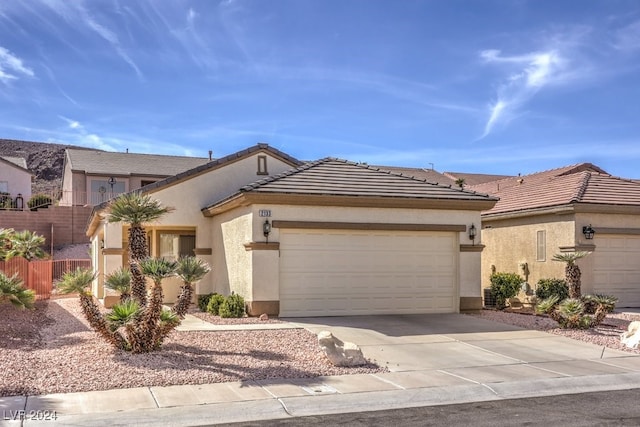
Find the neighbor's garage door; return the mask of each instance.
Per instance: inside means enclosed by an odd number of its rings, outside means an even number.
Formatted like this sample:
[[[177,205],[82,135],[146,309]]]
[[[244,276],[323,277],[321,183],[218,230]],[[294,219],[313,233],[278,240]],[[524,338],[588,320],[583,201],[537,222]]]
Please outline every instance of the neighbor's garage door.
[[[280,236],[280,316],[325,316],[382,314],[447,313],[458,311],[457,271],[457,234],[447,232],[416,232],[329,230],[290,230],[282,229]]]
[[[640,236],[610,235],[596,236],[596,251],[592,254],[594,266],[594,292],[613,295],[619,299],[616,307],[640,307]]]

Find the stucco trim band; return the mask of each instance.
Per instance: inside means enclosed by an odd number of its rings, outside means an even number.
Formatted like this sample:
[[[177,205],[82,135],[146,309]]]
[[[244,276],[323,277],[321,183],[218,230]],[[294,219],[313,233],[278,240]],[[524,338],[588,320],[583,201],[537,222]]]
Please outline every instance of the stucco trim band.
[[[259,250],[279,250],[280,248],[280,243],[278,242],[272,242],[268,243],[264,242],[249,242],[251,243],[246,243],[244,244],[245,248],[246,251]]]
[[[461,244],[459,248],[460,252],[482,252],[485,247],[485,245],[475,245]]]
[[[579,245],[569,246],[563,246],[559,247],[560,252],[564,253],[569,252],[575,252],[582,251],[591,252],[595,251],[596,247],[596,245],[592,244],[577,244]]]
[[[266,314],[270,316],[277,316],[279,313],[279,301],[249,301],[246,303],[246,307],[247,313],[251,316],[259,316],[262,314]]]
[[[466,231],[466,225],[448,224],[413,224],[391,223],[364,223],[342,222],[299,221],[291,221],[273,220],[272,227],[276,228],[299,229],[330,229],[353,230],[397,231],[435,231],[462,232]]]
[[[125,253],[125,249],[121,248],[106,248],[102,249],[102,254],[105,255],[122,255]]]
[[[460,311],[469,311],[482,310],[483,306],[482,297],[460,297]]]
[[[212,248],[195,248],[193,249],[194,255],[211,255],[212,253]]]
[[[640,235],[640,228],[607,228],[593,227],[597,234],[611,234],[632,235]]]

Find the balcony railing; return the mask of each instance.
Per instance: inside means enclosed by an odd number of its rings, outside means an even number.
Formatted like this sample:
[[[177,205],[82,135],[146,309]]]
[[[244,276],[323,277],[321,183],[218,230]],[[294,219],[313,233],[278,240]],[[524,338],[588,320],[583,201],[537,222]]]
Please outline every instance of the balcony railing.
[[[0,192],[0,210],[11,210],[15,211],[28,210],[34,210],[52,205],[69,206],[86,206],[84,205],[94,206],[107,201],[121,194],[116,192],[90,192],[68,191],[52,190],[54,191],[44,192],[34,194],[29,198],[25,197],[21,194],[15,194]]]

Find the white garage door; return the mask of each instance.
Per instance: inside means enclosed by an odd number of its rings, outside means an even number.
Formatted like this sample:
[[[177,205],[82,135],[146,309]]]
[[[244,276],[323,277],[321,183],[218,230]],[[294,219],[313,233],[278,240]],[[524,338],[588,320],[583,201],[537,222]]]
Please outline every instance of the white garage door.
[[[596,251],[592,254],[594,265],[594,292],[613,295],[619,298],[617,307],[640,307],[640,236],[611,235],[601,236],[595,236]]]
[[[444,313],[458,312],[457,269],[457,237],[456,233],[442,232],[354,231],[350,230],[288,230],[282,229],[280,235],[280,315],[284,317],[383,314]]]

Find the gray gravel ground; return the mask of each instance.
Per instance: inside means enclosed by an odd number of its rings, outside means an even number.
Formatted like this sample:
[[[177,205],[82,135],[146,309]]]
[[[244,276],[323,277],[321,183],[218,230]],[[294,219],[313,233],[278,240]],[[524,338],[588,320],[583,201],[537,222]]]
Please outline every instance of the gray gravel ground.
[[[0,378],[0,396],[31,395],[152,386],[213,383],[255,379],[290,378],[382,372],[387,369],[371,365],[355,368],[341,368],[332,366],[318,347],[315,335],[303,329],[248,331],[202,332],[174,332],[166,341],[161,351],[149,354],[132,354],[115,350],[101,340],[88,326],[81,313],[77,297],[38,302],[35,311],[19,311],[7,305],[0,306],[0,365],[4,371]]]

